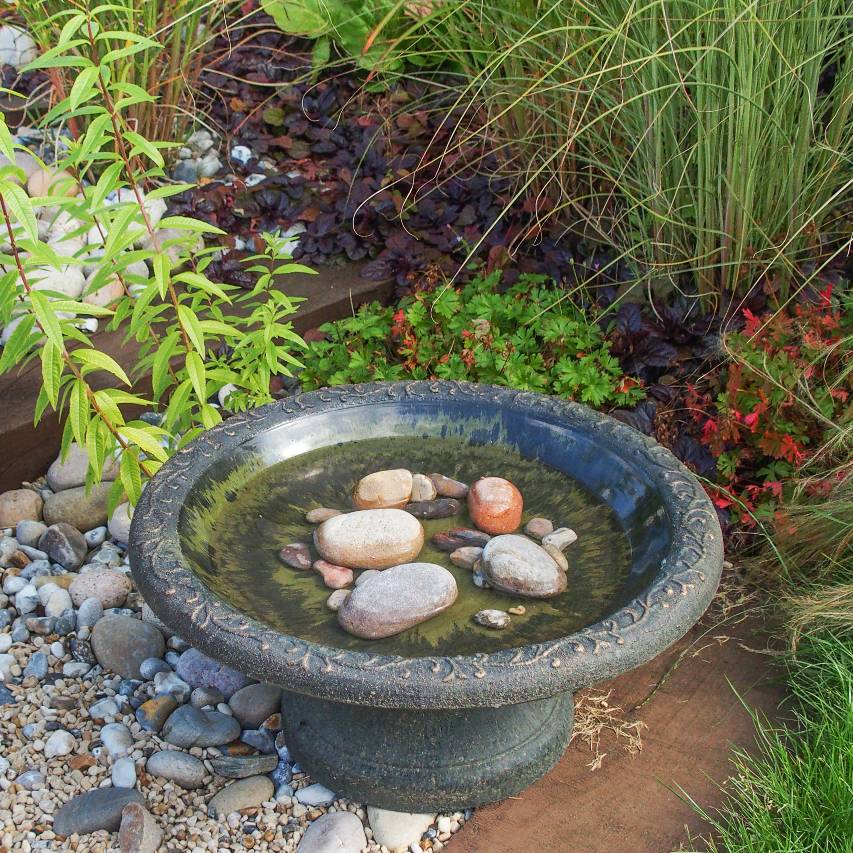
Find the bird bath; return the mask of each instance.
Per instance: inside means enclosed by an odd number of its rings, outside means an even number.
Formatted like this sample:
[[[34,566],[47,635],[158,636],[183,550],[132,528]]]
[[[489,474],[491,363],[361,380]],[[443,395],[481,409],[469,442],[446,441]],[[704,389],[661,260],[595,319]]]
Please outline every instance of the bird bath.
[[[535,394],[464,383],[416,382],[340,387],[291,398],[231,419],[202,435],[165,464],[145,490],[132,520],[130,551],[134,577],[147,602],[168,627],[207,654],[255,678],[282,685],[285,736],[290,750],[312,777],[353,800],[402,811],[446,811],[493,801],[517,793],[545,773],[563,753],[571,733],[574,691],[632,669],[665,650],[699,619],[716,591],[722,564],[722,539],[715,513],[699,483],[667,450],[623,424],[578,405]],[[470,570],[452,567],[427,545],[418,559],[443,563],[454,572],[460,594],[455,604],[435,618],[383,640],[364,640],[344,632],[324,605],[329,593],[316,573],[287,569],[275,557],[280,547],[306,532],[305,511],[319,505],[346,509],[345,497],[356,480],[374,470],[398,467],[440,473],[468,482],[487,474],[508,477],[525,495],[525,518],[539,514],[576,529],[579,538],[569,551],[568,589],[554,598],[533,601],[474,586]],[[494,631],[472,623],[471,614],[483,608],[507,609],[520,603],[526,610],[507,630]],[[427,534],[468,523],[465,517],[424,522]]]

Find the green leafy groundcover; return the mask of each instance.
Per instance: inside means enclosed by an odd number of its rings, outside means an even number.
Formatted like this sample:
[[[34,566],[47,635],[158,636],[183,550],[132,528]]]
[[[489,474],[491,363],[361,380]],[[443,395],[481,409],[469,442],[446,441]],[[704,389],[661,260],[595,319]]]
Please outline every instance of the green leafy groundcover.
[[[321,326],[326,340],[311,343],[303,358],[306,367],[300,376],[305,391],[340,384],[403,379],[454,379],[501,385],[551,394],[597,406],[629,406],[645,396],[639,382],[624,375],[599,325],[549,285],[545,276],[524,275],[509,289],[500,289],[500,271],[475,278],[461,289],[446,286],[404,298],[395,309],[375,302],[361,307],[354,317]]]
[[[788,683],[793,695],[795,723],[791,729],[778,729],[756,719],[758,752],[737,751],[734,760],[736,775],[727,785],[729,797],[723,809],[713,815],[696,808],[713,825],[715,837],[706,849],[720,853],[849,853],[853,844],[853,638],[827,633],[809,638],[788,665]]]

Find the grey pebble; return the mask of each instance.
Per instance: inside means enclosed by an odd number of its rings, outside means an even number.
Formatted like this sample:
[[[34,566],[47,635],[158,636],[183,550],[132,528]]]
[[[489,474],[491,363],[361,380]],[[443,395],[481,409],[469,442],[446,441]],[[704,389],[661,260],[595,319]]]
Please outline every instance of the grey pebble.
[[[153,680],[158,673],[171,673],[172,669],[163,659],[157,658],[147,658],[141,662],[139,669],[142,678],[146,680]]]
[[[28,791],[33,791],[44,787],[45,781],[43,774],[39,771],[35,769],[30,769],[19,774],[15,779],[16,783]]]
[[[37,652],[31,656],[23,672],[24,678],[31,677],[41,680],[47,675],[48,669],[48,656],[42,652]]]

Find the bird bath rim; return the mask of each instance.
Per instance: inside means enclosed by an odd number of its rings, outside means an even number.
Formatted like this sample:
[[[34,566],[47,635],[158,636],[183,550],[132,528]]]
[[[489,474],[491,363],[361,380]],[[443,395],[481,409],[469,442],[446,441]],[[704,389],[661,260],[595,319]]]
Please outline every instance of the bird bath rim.
[[[616,676],[656,656],[686,633],[705,611],[717,589],[723,561],[722,535],[714,508],[698,481],[667,449],[619,421],[575,403],[508,388],[449,381],[415,381],[334,387],[291,397],[231,418],[202,434],[167,461],[144,490],[133,517],[130,535],[130,559],[135,582],[155,614],[172,630],[205,653],[257,679],[281,685],[289,691],[338,702],[388,708],[437,709],[496,707],[552,697]],[[551,641],[474,655],[411,658],[335,648],[285,634],[249,617],[213,593],[197,575],[182,552],[179,528],[180,512],[201,476],[273,428],[323,414],[341,416],[361,406],[436,406],[450,403],[515,413],[571,434],[581,433],[642,472],[660,500],[670,531],[669,547],[654,578],[628,604],[581,630]]]

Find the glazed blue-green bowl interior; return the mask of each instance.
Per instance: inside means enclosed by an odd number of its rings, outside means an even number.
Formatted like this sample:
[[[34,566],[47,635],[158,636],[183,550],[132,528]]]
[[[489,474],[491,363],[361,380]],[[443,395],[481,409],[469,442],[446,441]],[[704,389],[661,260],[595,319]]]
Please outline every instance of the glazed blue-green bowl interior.
[[[178,534],[182,555],[198,578],[215,596],[276,631],[329,647],[409,657],[487,653],[558,639],[597,622],[622,608],[647,586],[659,570],[672,544],[672,528],[659,491],[632,452],[622,453],[595,430],[579,429],[540,410],[504,406],[494,400],[440,396],[392,400],[342,409],[311,412],[254,433],[218,457],[196,478],[179,513]],[[504,476],[517,484],[525,499],[525,520],[537,514],[576,530],[580,539],[565,552],[570,563],[568,590],[555,598],[541,601],[517,598],[475,586],[469,570],[455,568],[444,554],[427,546],[419,559],[440,562],[455,573],[459,590],[458,602],[441,616],[396,636],[373,642],[346,635],[324,603],[330,592],[317,573],[288,568],[277,559],[278,549],[294,540],[310,541],[312,526],[303,520],[305,511],[321,504],[348,511],[350,490],[361,476],[392,466],[428,473],[438,472],[470,482],[480,476]],[[472,613],[487,607],[506,609],[524,607],[506,631],[493,631],[474,624]],[[470,523],[464,508],[458,517],[424,523],[428,534]]]

